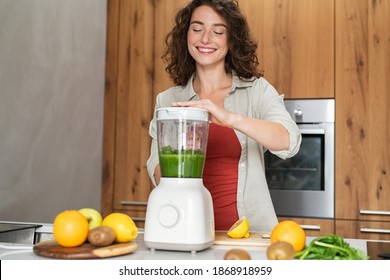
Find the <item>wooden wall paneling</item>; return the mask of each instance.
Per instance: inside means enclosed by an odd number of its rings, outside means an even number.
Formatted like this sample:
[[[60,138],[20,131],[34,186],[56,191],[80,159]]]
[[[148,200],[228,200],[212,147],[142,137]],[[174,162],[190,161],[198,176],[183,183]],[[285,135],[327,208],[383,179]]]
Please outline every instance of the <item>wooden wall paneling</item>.
[[[252,35],[254,39],[258,45],[257,54],[260,62],[259,67],[260,71],[264,72],[264,2],[267,0],[255,0],[257,1],[249,0],[238,0],[239,7],[242,12],[245,16],[248,22],[249,27]]]
[[[112,212],[113,206],[114,180],[115,145],[116,111],[117,81],[118,44],[119,8],[120,0],[109,0],[107,3],[107,26],[106,49],[106,60],[105,83],[104,110],[104,124],[103,147],[102,179],[101,212],[103,217]]]
[[[337,20],[336,47],[337,53],[336,58],[338,62],[336,69],[336,193],[336,219],[343,219],[390,220],[390,215],[360,215],[360,210],[390,211],[390,196],[389,161],[390,157],[389,142],[389,114],[388,109],[390,105],[389,92],[390,47],[389,32],[389,1],[344,0],[337,1],[336,14]],[[344,202],[348,199],[348,203]]]
[[[269,0],[264,2],[264,47],[264,58],[265,78],[281,93],[285,94],[287,98],[334,98],[334,0],[325,1],[317,0],[301,0],[297,1],[287,0]]]
[[[370,191],[366,192],[367,196],[367,204],[361,204],[360,207],[366,207],[366,210],[373,210],[386,211],[390,213],[390,109],[390,9],[390,0],[384,0],[382,1],[369,1],[368,14],[368,49],[369,57],[368,64],[369,74],[368,78],[369,82],[368,87],[369,92],[368,105],[369,114],[368,127],[370,136],[368,145],[370,158],[370,162],[367,167],[369,175],[368,186]],[[384,217],[390,222],[390,214]],[[374,216],[370,219],[378,219],[380,216]]]
[[[367,0],[344,0],[336,2],[336,20],[337,24],[336,33],[336,105],[336,152],[335,157],[336,183],[335,206],[337,219],[358,219],[358,201],[364,199],[361,192],[369,182],[366,166],[368,162],[367,156],[367,146],[365,140],[368,112],[364,105],[364,99],[368,97],[368,87],[367,82],[368,72],[367,33]],[[347,197],[350,203],[345,203]]]
[[[174,25],[175,15],[179,9],[185,6],[188,0],[156,0],[155,11],[154,15],[155,19],[155,24],[154,28],[155,32],[154,47],[154,83],[153,87],[154,97],[154,102],[157,94],[167,89],[174,85],[170,80],[168,75],[165,70],[166,65],[161,58],[165,49],[165,38],[168,33]]]
[[[137,217],[138,214],[143,215],[146,207],[124,205],[122,201],[133,202],[145,202],[151,189],[151,185],[146,168],[146,161],[149,155],[150,142],[148,134],[149,121],[152,116],[152,108],[153,60],[153,1],[136,0],[130,1],[122,0],[120,7],[119,45],[118,82],[116,137],[114,209],[134,209],[133,217]]]

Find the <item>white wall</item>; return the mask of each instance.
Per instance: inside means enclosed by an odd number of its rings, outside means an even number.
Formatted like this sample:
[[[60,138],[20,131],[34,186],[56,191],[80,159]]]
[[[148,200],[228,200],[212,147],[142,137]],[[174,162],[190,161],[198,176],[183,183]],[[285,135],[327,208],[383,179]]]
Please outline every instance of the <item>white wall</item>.
[[[93,207],[100,210],[104,84],[106,19],[107,0],[0,0],[0,220],[30,222],[52,222],[57,213],[66,209],[77,209],[83,207]]]

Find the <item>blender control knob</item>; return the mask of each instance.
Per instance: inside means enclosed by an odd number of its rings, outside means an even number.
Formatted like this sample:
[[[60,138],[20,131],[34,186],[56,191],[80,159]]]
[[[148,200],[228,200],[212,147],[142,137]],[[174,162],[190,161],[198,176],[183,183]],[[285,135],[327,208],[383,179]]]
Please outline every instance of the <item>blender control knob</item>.
[[[173,226],[178,222],[179,218],[179,213],[176,207],[172,205],[166,205],[161,207],[159,214],[159,221],[161,225],[168,228]]]

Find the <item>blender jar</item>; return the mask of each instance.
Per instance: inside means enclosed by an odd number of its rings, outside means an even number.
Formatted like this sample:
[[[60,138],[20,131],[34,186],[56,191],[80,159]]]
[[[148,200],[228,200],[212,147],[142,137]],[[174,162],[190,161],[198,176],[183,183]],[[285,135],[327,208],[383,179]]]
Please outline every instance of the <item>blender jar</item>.
[[[162,177],[190,178],[201,178],[202,176],[206,154],[209,123],[209,114],[207,110],[187,107],[171,107],[167,108],[157,109],[156,113],[157,125],[157,135],[159,156],[160,168]]]

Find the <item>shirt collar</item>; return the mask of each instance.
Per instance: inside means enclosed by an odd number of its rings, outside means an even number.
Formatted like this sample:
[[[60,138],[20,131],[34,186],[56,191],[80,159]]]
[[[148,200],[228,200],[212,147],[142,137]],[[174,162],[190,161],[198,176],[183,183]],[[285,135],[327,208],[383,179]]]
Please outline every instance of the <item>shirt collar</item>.
[[[252,86],[254,81],[255,81],[255,77],[254,77],[250,79],[241,79],[237,76],[235,72],[233,72],[233,80],[232,84],[231,91],[233,91],[237,88],[241,88],[250,87]]]
[[[230,91],[231,93],[235,91],[236,88],[241,88],[250,87],[252,86],[255,79],[255,77],[254,77],[250,79],[240,79],[237,75],[235,71],[233,71],[233,78],[232,85]],[[199,99],[199,98],[195,92],[193,86],[192,80],[193,80],[195,74],[193,74],[190,78],[187,84],[184,89],[185,94],[186,93],[188,101],[189,100],[195,100]]]

